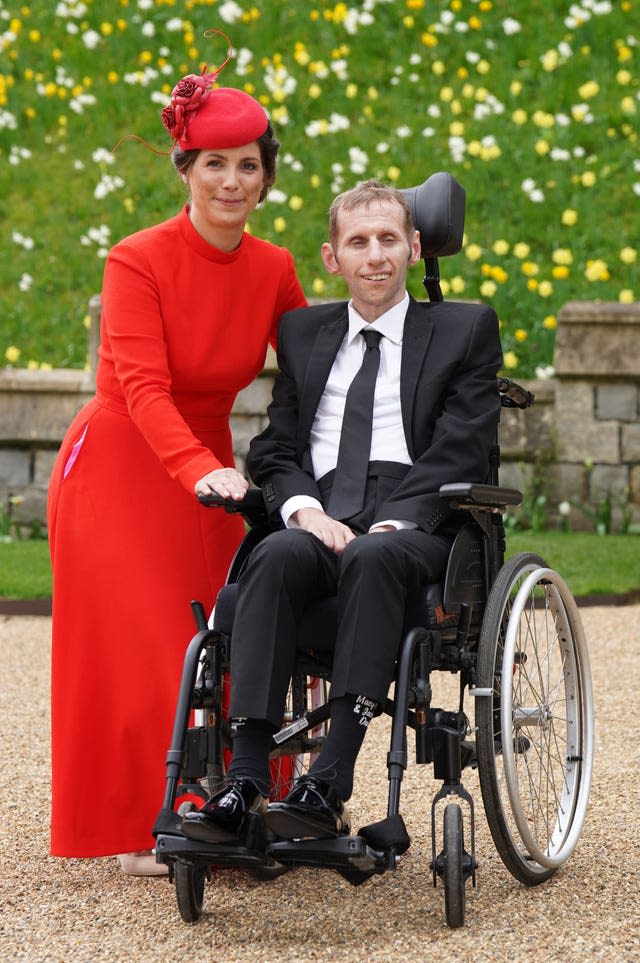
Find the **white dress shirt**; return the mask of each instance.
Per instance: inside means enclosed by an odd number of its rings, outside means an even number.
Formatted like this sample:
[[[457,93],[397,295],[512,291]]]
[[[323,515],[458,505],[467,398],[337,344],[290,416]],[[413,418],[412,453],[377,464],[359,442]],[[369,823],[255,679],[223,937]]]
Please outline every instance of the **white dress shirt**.
[[[346,395],[351,383],[361,366],[366,347],[364,339],[358,335],[363,329],[379,331],[383,336],[380,342],[381,359],[375,388],[370,461],[381,460],[411,465],[412,461],[407,448],[402,420],[400,396],[400,374],[403,330],[410,296],[405,292],[405,298],[370,325],[358,313],[350,300],[348,306],[349,328],[336,356],[314,419],[310,434],[310,451],[314,475],[316,481],[336,467]],[[300,495],[289,498],[280,509],[285,527],[297,527],[292,515],[301,508],[310,507],[324,511],[322,504],[312,497]],[[401,520],[387,520],[372,526],[372,530],[383,525],[391,525],[398,529],[416,527],[414,523]]]

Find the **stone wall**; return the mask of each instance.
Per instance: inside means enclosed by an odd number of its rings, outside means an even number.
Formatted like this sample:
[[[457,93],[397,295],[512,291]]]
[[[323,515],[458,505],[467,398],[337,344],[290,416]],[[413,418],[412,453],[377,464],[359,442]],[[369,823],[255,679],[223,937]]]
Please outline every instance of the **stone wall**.
[[[534,407],[525,411],[503,408],[501,430],[502,484],[522,490],[529,500],[545,494],[549,523],[555,524],[558,503],[572,499],[596,509],[610,492],[613,501],[616,527],[620,525],[624,510],[629,512],[636,523],[640,522],[640,304],[571,302],[560,311],[554,362],[555,376],[552,380],[525,383],[536,395]],[[20,523],[44,522],[48,477],[63,434],[78,409],[93,394],[93,373],[74,370],[35,371],[0,369],[0,508],[6,511],[11,495],[22,501],[11,508],[13,518]],[[271,351],[262,375],[238,396],[232,416],[232,429],[238,466],[242,469],[248,442],[264,425],[275,369],[275,359]],[[100,309],[99,298],[91,299],[90,358],[94,356]],[[592,522],[574,508],[569,519],[572,528],[593,528]]]

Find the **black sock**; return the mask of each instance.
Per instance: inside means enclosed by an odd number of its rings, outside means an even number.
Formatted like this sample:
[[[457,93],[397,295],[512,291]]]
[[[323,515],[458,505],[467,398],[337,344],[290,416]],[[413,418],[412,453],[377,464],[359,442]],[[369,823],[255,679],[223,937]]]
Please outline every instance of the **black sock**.
[[[327,737],[318,756],[312,766],[309,773],[333,786],[343,801],[348,800],[352,794],[355,764],[369,724],[377,708],[377,703],[368,697],[346,695],[331,701],[330,727]]]
[[[271,746],[271,739],[277,728],[267,721],[247,718],[231,719],[232,737],[232,758],[227,775],[231,778],[250,778],[255,782],[263,795],[268,796],[270,791],[269,754]]]

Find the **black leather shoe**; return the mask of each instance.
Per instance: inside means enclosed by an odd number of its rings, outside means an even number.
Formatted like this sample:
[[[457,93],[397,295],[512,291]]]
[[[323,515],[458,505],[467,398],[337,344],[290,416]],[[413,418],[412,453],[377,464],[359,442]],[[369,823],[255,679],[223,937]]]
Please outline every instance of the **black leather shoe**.
[[[265,826],[277,836],[284,839],[313,838],[331,838],[350,832],[350,817],[335,789],[327,783],[310,776],[305,776],[300,778],[296,784],[283,801],[270,804],[264,817]]]
[[[228,784],[212,796],[200,810],[187,813],[183,818],[181,828],[183,835],[190,839],[206,842],[224,842],[239,838],[245,817],[249,813],[263,814],[267,810],[268,799],[262,795],[257,785],[251,778],[230,779]]]

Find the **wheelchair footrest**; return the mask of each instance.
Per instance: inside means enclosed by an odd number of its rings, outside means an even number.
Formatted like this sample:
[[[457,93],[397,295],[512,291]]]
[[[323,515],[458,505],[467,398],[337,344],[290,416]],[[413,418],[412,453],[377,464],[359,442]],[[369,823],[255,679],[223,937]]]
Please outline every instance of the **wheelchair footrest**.
[[[389,863],[388,853],[372,848],[362,836],[340,836],[329,839],[307,839],[275,842],[267,847],[267,853],[280,864],[291,866],[302,866],[333,869],[337,871],[353,884],[357,885],[374,875],[384,873],[387,869],[395,868],[395,855],[393,859],[393,868]]]
[[[273,860],[266,855],[264,850],[250,848],[236,842],[211,844],[188,839],[182,835],[171,835],[159,834],[156,841],[156,853],[159,862],[168,863],[174,860],[179,860],[199,865],[246,868],[250,869],[273,865]]]

